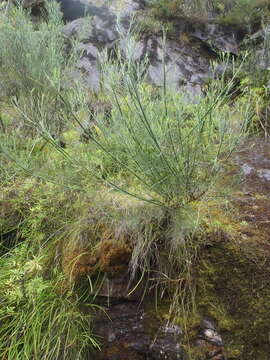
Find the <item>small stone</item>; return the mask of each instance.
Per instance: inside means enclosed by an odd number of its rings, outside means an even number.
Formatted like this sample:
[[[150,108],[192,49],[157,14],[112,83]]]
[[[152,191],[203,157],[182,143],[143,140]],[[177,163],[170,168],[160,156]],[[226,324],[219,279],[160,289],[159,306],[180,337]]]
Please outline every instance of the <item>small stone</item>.
[[[223,342],[221,337],[218,333],[218,332],[212,329],[206,329],[203,331],[203,335],[204,339],[208,341],[217,345],[218,346],[223,346]]]

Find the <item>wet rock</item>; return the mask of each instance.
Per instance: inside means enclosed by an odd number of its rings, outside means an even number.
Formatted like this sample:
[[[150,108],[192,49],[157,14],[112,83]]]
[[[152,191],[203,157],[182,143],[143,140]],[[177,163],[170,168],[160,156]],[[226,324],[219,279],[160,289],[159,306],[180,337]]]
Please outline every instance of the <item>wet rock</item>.
[[[107,10],[103,10],[103,16],[93,15],[90,19],[80,18],[73,21],[64,26],[63,30],[63,34],[68,38],[69,38],[82,32],[82,36],[81,38],[82,44],[92,44],[97,45],[100,51],[106,46],[110,45],[114,41],[118,39],[118,35],[116,29],[116,16],[110,12],[108,8],[104,8]]]
[[[242,47],[244,49],[248,48],[252,48],[252,53],[250,61],[252,61],[254,68],[260,71],[263,70],[270,70],[270,59],[269,55],[270,45],[270,25],[268,24],[253,34],[248,36],[243,40]],[[269,87],[270,82],[267,86]]]
[[[223,348],[213,345],[213,344],[201,339],[197,343],[197,345],[200,349],[200,351],[204,359],[209,360],[223,360],[227,359],[225,357]]]
[[[167,82],[169,86],[175,89],[179,89],[184,86],[189,90],[195,94],[200,95],[200,87],[203,83],[204,79],[209,78],[211,75],[209,68],[210,63],[208,58],[200,53],[199,49],[195,48],[191,49],[187,44],[181,46],[174,41],[168,41],[164,50],[161,37],[152,36],[138,41],[135,45],[135,60],[142,60],[146,55],[149,59],[148,74],[148,80],[152,83],[158,86],[163,84],[164,74],[163,58],[165,58],[165,67]],[[83,72],[85,81],[90,88],[98,91],[100,77],[98,56],[101,50],[105,48],[113,48],[116,42],[118,36],[114,26],[113,18],[105,20],[101,20],[95,17],[89,24],[89,31],[86,31],[88,37],[83,40],[81,47],[84,51],[83,56],[78,64],[78,68]],[[78,19],[64,27],[63,32],[68,37],[75,35],[83,21],[82,19]],[[123,42],[119,45],[124,49],[124,44]]]
[[[101,288],[99,291],[99,296],[104,298],[103,299],[110,302],[113,301],[119,303],[119,301],[136,301],[140,302],[143,297],[144,293],[145,286],[145,282],[138,283],[138,279],[131,281],[130,276],[128,270],[124,271],[123,270],[123,274],[113,278],[107,276],[104,280]]]
[[[270,181],[270,169],[259,169],[258,172],[258,176],[263,179],[267,181]]]
[[[116,30],[116,16],[107,6],[95,7],[92,8],[91,16],[92,15],[91,19],[79,18],[67,24],[63,29],[63,33],[67,39],[76,36],[80,33],[81,39],[81,48],[83,51],[83,55],[79,61],[77,67],[79,71],[74,76],[81,80],[81,75],[82,73],[84,83],[90,88],[95,91],[99,91],[100,81],[99,61],[98,60],[100,53],[103,49],[111,47],[114,42],[118,39],[118,34]]]
[[[198,48],[190,48],[190,44],[186,43],[182,43],[181,45],[175,41],[171,40],[167,41],[165,48],[163,48],[163,41],[161,37],[147,39],[148,43],[146,47],[146,52],[150,59],[149,72],[149,78],[152,83],[158,86],[162,85],[164,80],[163,57],[165,61],[166,80],[171,88],[178,89],[187,84],[194,86],[201,84],[205,78],[210,77],[209,64],[209,60],[202,56]]]
[[[107,313],[110,319],[106,316],[102,315],[96,320],[95,329],[96,333],[102,337],[103,341],[102,352],[97,354],[97,359],[102,360],[179,360],[183,360],[183,353],[180,346],[181,330],[178,326],[162,322],[155,316],[155,312],[147,310],[146,304],[140,307],[138,303],[134,302],[124,302],[112,306],[107,309]]]
[[[96,16],[100,18],[105,19],[108,17],[108,13],[112,13],[115,14],[120,13],[123,17],[131,14],[135,11],[142,9],[144,5],[143,1],[139,0],[136,1],[132,0],[116,0],[112,1],[108,0],[56,0],[61,4],[61,8],[65,21],[69,22],[87,15],[92,16]],[[25,0],[28,1],[41,1],[39,0]]]
[[[265,41],[266,37],[270,35],[270,25],[267,25],[250,36],[245,40],[245,43],[253,43],[253,44],[258,42],[260,43],[264,41]]]

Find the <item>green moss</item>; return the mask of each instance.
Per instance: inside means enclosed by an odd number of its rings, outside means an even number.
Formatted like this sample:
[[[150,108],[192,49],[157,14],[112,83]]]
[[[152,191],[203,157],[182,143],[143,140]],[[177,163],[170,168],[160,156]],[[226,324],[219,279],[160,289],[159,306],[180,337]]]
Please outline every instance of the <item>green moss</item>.
[[[196,301],[200,313],[214,317],[218,322],[225,341],[227,351],[230,359],[261,360],[268,359],[269,347],[270,300],[269,278],[270,270],[270,262],[263,257],[260,250],[252,246],[252,251],[248,254],[241,248],[246,244],[240,244],[232,240],[223,237],[216,238],[208,243],[202,251],[200,260],[197,266],[197,296]]]

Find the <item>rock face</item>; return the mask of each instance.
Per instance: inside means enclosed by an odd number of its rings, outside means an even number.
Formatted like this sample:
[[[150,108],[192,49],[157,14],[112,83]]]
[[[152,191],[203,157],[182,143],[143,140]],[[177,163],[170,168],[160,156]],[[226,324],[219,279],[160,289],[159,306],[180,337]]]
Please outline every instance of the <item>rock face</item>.
[[[129,14],[136,10],[142,9],[143,4],[138,1],[126,0],[122,1],[114,0],[113,1],[107,0],[58,0],[61,6],[65,21],[69,22],[74,20],[86,16],[84,15],[103,17],[103,18],[107,17],[109,13],[116,15],[119,10],[122,14]],[[32,0],[30,1],[36,1]]]
[[[212,23],[207,24],[202,24],[198,26],[195,25],[191,31],[191,35],[199,39],[215,49],[222,51],[228,52],[236,55],[238,52],[238,45],[240,37],[237,33],[228,27]]]
[[[201,86],[205,80],[211,76],[210,62],[215,56],[215,50],[237,53],[239,40],[237,33],[230,29],[217,24],[192,24],[184,18],[175,25],[176,31],[175,39],[167,39],[164,49],[162,35],[142,35],[135,46],[136,59],[141,60],[147,55],[149,60],[148,75],[148,80],[159,87],[163,83],[164,75],[163,61],[165,61],[166,76],[168,85],[176,89],[185,88],[195,95],[199,95]],[[100,79],[98,61],[99,54],[104,48],[112,49],[118,44],[119,36],[116,27],[118,14],[123,25],[128,27],[131,17],[139,9],[141,17],[144,12],[142,2],[131,1],[122,3],[117,0],[110,3],[81,0],[62,1],[62,10],[66,21],[73,20],[63,28],[63,32],[67,38],[76,35],[81,27],[85,30],[81,46],[84,52],[78,66],[84,75],[85,80],[90,89],[98,90]],[[90,19],[80,19],[84,14],[90,15]],[[120,46],[125,50],[125,44],[121,42]]]

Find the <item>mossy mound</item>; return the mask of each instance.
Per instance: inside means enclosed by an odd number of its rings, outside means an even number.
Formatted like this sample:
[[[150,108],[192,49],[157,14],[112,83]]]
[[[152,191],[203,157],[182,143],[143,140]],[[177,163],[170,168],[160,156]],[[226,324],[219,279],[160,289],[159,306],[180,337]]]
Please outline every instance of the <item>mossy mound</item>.
[[[228,357],[231,359],[257,359],[259,360],[268,359],[269,355],[270,292],[269,284],[270,262],[261,253],[261,249],[252,246],[246,251],[238,244],[221,236],[209,242],[201,254],[200,262],[197,271],[197,305],[202,314],[209,315],[217,319],[225,341]]]

